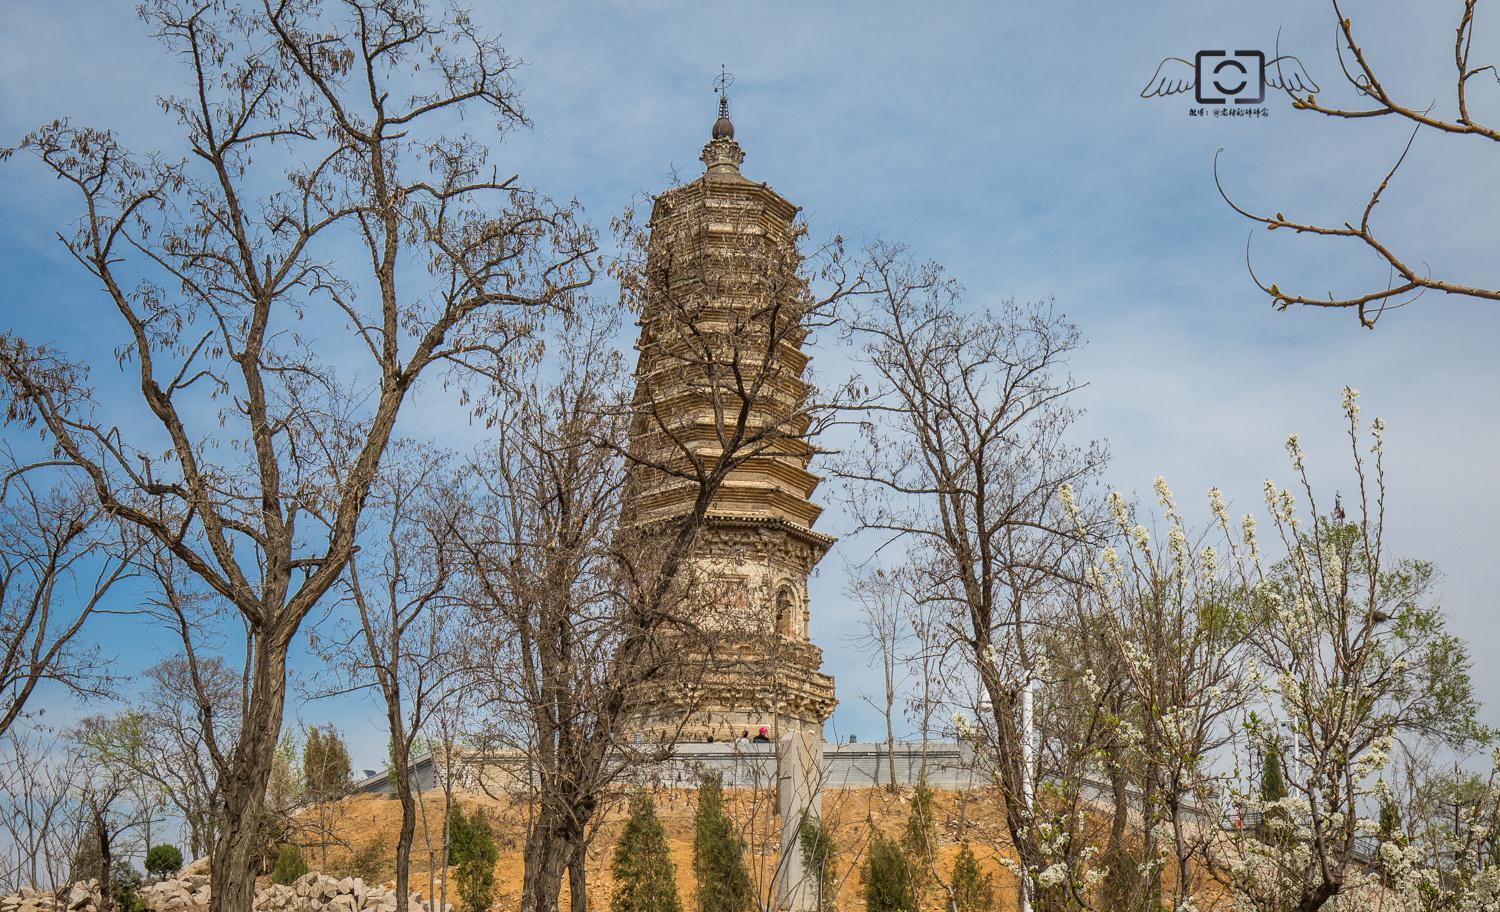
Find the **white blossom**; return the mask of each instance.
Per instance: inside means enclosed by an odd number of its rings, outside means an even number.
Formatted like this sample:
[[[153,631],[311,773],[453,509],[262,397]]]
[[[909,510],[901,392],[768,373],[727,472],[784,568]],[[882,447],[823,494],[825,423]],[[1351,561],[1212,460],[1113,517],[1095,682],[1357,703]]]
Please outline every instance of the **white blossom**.
[[[1227,509],[1222,492],[1217,486],[1210,488],[1208,494],[1211,510],[1217,521],[1222,525],[1227,527],[1228,519]]]
[[[1169,533],[1169,547],[1174,567],[1180,570],[1186,562],[1187,552],[1187,540],[1185,532],[1180,525],[1174,525]]]
[[[1109,494],[1107,498],[1108,505],[1115,523],[1121,531],[1127,530],[1130,524],[1128,506],[1123,495],[1116,491]]]
[[[1166,512],[1170,515],[1175,514],[1175,503],[1171,492],[1164,477],[1159,475],[1154,480],[1153,485],[1159,500]]]
[[[1059,499],[1063,505],[1068,515],[1075,523],[1079,520],[1080,514],[1074,491],[1071,484],[1063,483],[1058,490]]]
[[[1043,889],[1049,889],[1057,887],[1067,882],[1068,876],[1067,866],[1060,861],[1049,866],[1036,875],[1036,884]]]
[[[1343,395],[1343,408],[1346,415],[1352,422],[1358,414],[1359,409],[1357,401],[1359,395],[1358,391],[1348,386],[1344,386],[1342,391]]]

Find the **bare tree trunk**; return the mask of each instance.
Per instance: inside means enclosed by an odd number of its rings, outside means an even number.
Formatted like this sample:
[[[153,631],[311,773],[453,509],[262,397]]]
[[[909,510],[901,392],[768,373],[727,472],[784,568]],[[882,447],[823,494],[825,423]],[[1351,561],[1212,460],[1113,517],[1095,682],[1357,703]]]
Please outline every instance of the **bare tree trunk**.
[[[581,843],[569,866],[570,912],[587,912],[588,907],[587,894],[587,873],[586,869],[587,855],[587,846]]]
[[[326,874],[328,870],[327,861],[327,850],[331,835],[331,824],[328,817],[328,801],[319,802],[317,810],[319,849],[319,871]]]
[[[100,912],[113,912],[114,906],[112,894],[110,888],[112,861],[112,849],[110,831],[105,815],[106,809],[96,806],[93,810],[95,837],[97,841],[100,860],[99,876],[100,904]]]
[[[240,823],[223,827],[214,844],[210,865],[214,881],[210,904],[211,912],[248,912],[252,909],[260,851],[261,828],[247,823],[261,819],[284,709],[287,649],[283,644],[258,642],[254,654],[251,697],[248,704],[243,732],[231,760],[231,773],[222,783],[225,821]]]
[[[885,699],[884,712],[886,731],[887,756],[889,779],[887,787],[890,792],[894,793],[899,790],[896,774],[896,765],[894,756],[895,742],[892,716],[895,697],[894,678],[891,666],[891,660],[888,656],[885,665]]]
[[[436,908],[441,912],[445,912],[447,905],[447,894],[448,870],[451,839],[450,823],[453,797],[451,755],[453,747],[451,739],[445,739],[444,750],[444,762],[445,768],[443,790],[442,859],[441,873],[438,886],[439,901]],[[398,897],[398,903],[402,900]]]
[[[557,912],[561,885],[577,850],[557,827],[556,812],[550,812],[544,806],[526,841],[524,856],[523,893],[521,907],[522,912]]]
[[[396,793],[401,805],[401,817],[395,853],[395,890],[399,909],[405,909],[410,897],[410,862],[415,833],[417,812],[416,803],[411,786],[407,751],[398,746],[393,752],[393,767]],[[392,711],[391,728],[394,737],[401,738],[400,720],[396,712]],[[428,900],[433,899],[429,890]]]
[[[1155,776],[1148,760],[1144,771],[1142,787],[1142,859],[1155,859],[1157,850],[1156,825],[1158,814],[1158,790]],[[1154,864],[1146,875],[1141,906],[1142,910],[1155,910],[1160,908],[1162,892],[1161,868]]]
[[[1105,763],[1110,784],[1113,809],[1110,829],[1105,851],[1106,865],[1106,909],[1124,912],[1133,908],[1137,870],[1125,841],[1128,831],[1130,807],[1128,774],[1120,762],[1119,751],[1113,750],[1113,756]]]
[[[930,744],[931,720],[932,708],[931,689],[930,659],[925,653],[922,662],[922,672],[923,678],[922,689],[921,728],[921,749],[919,775],[919,779],[925,783],[926,778]]]
[[[433,848],[430,819],[428,814],[426,801],[418,797],[418,806],[420,814],[427,859],[427,897],[430,902],[435,901],[436,895],[436,882],[437,854]],[[436,911],[441,912],[441,908]]]

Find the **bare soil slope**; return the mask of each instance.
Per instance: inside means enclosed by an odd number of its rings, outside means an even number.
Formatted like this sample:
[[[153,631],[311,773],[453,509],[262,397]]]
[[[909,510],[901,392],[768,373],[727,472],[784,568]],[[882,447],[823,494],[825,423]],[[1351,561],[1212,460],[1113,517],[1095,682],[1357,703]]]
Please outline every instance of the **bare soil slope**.
[[[859,871],[870,836],[877,831],[899,839],[910,808],[910,789],[897,796],[878,788],[826,791],[823,800],[823,818],[838,847],[836,909],[845,912],[863,909]],[[999,798],[982,791],[956,792],[935,792],[940,844],[938,872],[946,878],[961,840],[969,840],[982,868],[993,875],[998,910],[1014,910],[1015,879],[998,862],[998,852],[1009,853]],[[356,795],[332,807],[332,844],[327,848],[328,872],[337,875],[357,874],[372,882],[390,879],[401,806],[392,798]],[[521,890],[526,804],[467,794],[454,798],[468,813],[481,808],[497,834],[500,852],[497,874],[496,909],[517,908]],[[774,795],[732,791],[728,796],[734,818],[740,823],[758,893],[768,895],[778,854]],[[653,796],[666,829],[685,910],[694,908],[691,844],[696,797],[693,791],[660,789]],[[422,798],[427,812],[426,828],[420,816],[412,863],[412,889],[437,897],[442,890],[442,870],[428,864],[440,854],[443,796],[431,792]],[[614,888],[609,872],[611,851],[625,818],[625,803],[619,801],[599,827],[590,847],[588,868],[591,908],[605,911]],[[311,832],[304,855],[316,869],[322,853]],[[936,890],[929,905],[932,910],[943,908]],[[450,881],[447,900],[457,905],[456,891]]]

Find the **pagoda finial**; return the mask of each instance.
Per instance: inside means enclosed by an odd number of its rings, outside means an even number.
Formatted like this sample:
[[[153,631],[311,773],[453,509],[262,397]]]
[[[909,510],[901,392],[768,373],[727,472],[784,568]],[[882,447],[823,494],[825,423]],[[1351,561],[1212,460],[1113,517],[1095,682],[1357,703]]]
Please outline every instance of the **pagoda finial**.
[[[729,117],[728,88],[734,81],[734,77],[721,63],[721,72],[712,85],[719,96],[719,115],[713,126],[711,138],[700,153],[700,159],[707,166],[708,175],[737,175],[745,154],[734,138],[735,133],[734,126]]]
[[[726,65],[721,64],[721,74],[715,78],[713,85],[715,90],[719,95],[719,113],[721,117],[728,117],[728,101],[727,88],[734,83],[734,75],[727,72]]]
[[[718,120],[714,120],[714,131],[698,157],[708,168],[709,174],[739,174],[739,162],[745,159],[745,153],[735,140],[735,124],[729,120],[729,87],[735,85],[735,76],[720,64],[714,82],[714,92],[718,92]]]
[[[713,85],[719,96],[719,113],[712,132],[712,139],[733,139],[734,133],[734,128],[729,116],[728,87],[734,83],[734,75],[728,73],[725,65],[721,64],[721,74],[715,78]]]

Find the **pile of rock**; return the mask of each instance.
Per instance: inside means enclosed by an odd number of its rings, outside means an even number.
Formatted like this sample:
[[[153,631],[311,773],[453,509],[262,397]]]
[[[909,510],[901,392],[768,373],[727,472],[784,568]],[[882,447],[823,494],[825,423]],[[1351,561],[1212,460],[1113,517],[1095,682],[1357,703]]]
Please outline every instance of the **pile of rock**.
[[[401,910],[397,895],[392,887],[366,884],[359,878],[336,878],[311,871],[290,885],[270,885],[257,888],[254,905],[257,912],[435,912],[434,904],[426,901],[415,891],[410,894],[405,910]],[[199,912],[210,904],[211,888],[206,859],[185,867],[176,877],[143,885],[138,893],[151,912]],[[59,900],[51,891],[25,890],[0,899],[0,912],[99,912],[100,898],[97,882],[92,880],[75,884],[64,890]],[[439,912],[452,912],[452,905],[445,904]]]
[[[339,880],[314,871],[301,877],[290,886],[272,885],[257,891],[255,906],[262,912],[398,912],[400,905],[395,889],[378,885],[368,885],[359,878],[347,877]],[[411,892],[404,912],[434,912],[434,903],[424,901],[419,893]],[[446,904],[440,912],[452,912],[452,906]]]
[[[182,872],[174,878],[143,885],[137,892],[151,912],[173,912],[207,906],[210,900],[210,879],[208,873],[190,873]]]
[[[97,880],[92,879],[64,888],[59,895],[50,890],[44,891],[23,888],[20,892],[0,898],[0,912],[96,912],[100,908],[101,898]]]

